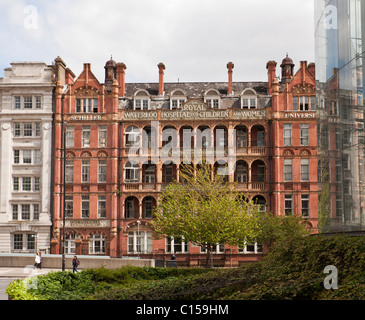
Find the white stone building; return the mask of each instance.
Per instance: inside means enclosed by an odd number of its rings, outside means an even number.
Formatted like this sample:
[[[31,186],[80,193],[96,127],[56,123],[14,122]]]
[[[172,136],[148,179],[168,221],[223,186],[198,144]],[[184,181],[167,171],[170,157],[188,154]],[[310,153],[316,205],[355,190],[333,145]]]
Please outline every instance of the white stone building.
[[[11,67],[5,69],[4,78],[0,78],[0,176],[1,180],[0,189],[0,253],[32,253],[38,250],[42,252],[49,252],[50,244],[51,216],[52,142],[53,91],[54,87],[52,66],[48,66],[42,62],[11,62]]]

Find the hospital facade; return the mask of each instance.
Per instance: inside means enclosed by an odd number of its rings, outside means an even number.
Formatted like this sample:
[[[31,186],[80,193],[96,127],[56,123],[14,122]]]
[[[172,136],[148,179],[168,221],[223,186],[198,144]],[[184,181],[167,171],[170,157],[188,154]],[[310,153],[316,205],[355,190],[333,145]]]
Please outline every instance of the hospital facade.
[[[49,96],[41,93],[42,101],[47,97],[52,119],[39,127],[38,135],[49,143],[38,147],[40,151],[33,151],[38,170],[33,179],[32,197],[39,193],[39,215],[34,207],[29,215],[22,213],[21,201],[17,199],[16,180],[23,188],[23,172],[18,171],[17,154],[17,116],[23,111],[24,122],[28,122],[34,117],[45,122],[45,116],[36,114],[38,101],[32,87],[26,95],[33,96],[34,110],[22,107],[18,110],[17,90],[8,93],[8,112],[4,110],[5,85],[0,86],[2,101],[2,121],[8,120],[9,126],[2,126],[2,164],[7,163],[9,185],[2,190],[1,228],[8,235],[9,245],[0,251],[25,252],[34,250],[28,249],[26,241],[15,250],[14,242],[18,233],[26,236],[28,229],[39,234],[32,224],[44,219],[48,229],[48,242],[37,248],[55,254],[62,253],[63,236],[65,236],[65,253],[121,257],[130,256],[151,258],[175,254],[182,264],[197,265],[205,254],[198,245],[169,238],[155,238],[151,224],[154,207],[158,204],[165,188],[174,181],[180,181],[180,172],[185,164],[197,169],[204,160],[228,182],[236,184],[236,192],[260,205],[260,210],[278,215],[300,215],[314,234],[318,231],[318,191],[317,120],[315,90],[315,64],[302,61],[296,70],[292,59],[287,55],[278,66],[276,61],[266,62],[267,80],[252,82],[234,82],[234,63],[227,63],[227,82],[164,82],[164,74],[168,70],[163,63],[157,64],[155,83],[126,83],[127,65],[110,59],[104,64],[105,78],[97,80],[89,63],[84,63],[82,71],[77,77],[59,56],[45,69],[50,70]],[[261,243],[247,243],[238,248],[217,244],[214,248],[216,259],[236,264],[246,261],[254,261],[262,255],[263,249]],[[11,208],[17,204],[19,212],[17,216]],[[26,190],[21,189],[22,196],[27,197]],[[24,157],[21,150],[20,162]],[[9,159],[4,162],[5,153]]]

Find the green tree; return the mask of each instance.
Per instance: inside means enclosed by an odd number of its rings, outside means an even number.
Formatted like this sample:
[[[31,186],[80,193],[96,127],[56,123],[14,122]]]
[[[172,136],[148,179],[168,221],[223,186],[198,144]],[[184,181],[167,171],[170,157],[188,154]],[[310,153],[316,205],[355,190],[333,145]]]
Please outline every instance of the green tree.
[[[203,164],[195,170],[189,165],[185,165],[180,172],[181,183],[176,181],[170,184],[163,193],[158,205],[155,207],[153,225],[156,233],[162,236],[169,236],[199,245],[207,250],[207,265],[210,258],[212,247],[217,244],[238,245],[243,245],[245,241],[251,242],[256,240],[260,234],[259,221],[259,206],[251,202],[247,202],[235,192],[235,184],[225,182],[222,175],[215,174],[211,166],[207,164]]]

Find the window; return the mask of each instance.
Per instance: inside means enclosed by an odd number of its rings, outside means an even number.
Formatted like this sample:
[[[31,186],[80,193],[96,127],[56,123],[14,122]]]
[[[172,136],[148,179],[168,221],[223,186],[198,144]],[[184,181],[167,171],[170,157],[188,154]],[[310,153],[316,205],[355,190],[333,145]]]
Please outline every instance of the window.
[[[293,172],[292,159],[284,159],[284,181],[287,182],[292,182],[293,180]]]
[[[181,238],[167,237],[166,240],[166,252],[169,253],[173,254],[174,253],[188,253],[189,251],[189,243],[184,241],[185,240]]]
[[[77,98],[76,101],[76,113],[92,113],[90,112],[97,113],[98,111],[98,99],[96,98]]]
[[[251,243],[247,244],[243,245],[245,246],[240,246],[238,247],[238,251],[239,253],[250,254],[258,254],[263,252],[263,245],[259,243]]]
[[[12,220],[18,220],[18,205],[12,205]]]
[[[22,220],[30,220],[30,205],[28,204],[22,204],[21,207],[21,216]]]
[[[66,236],[65,243],[65,254],[75,254],[76,252],[76,241],[75,243],[76,238],[76,234],[70,234]]]
[[[185,99],[178,99],[174,98],[176,99],[171,99],[171,109],[175,109],[179,108],[180,109],[182,104],[185,103]]]
[[[31,191],[31,177],[23,177],[22,180],[22,190],[25,191]]]
[[[144,182],[147,183],[154,183],[155,181],[155,165],[150,165],[152,164],[146,166],[148,167],[145,170],[145,177]]]
[[[41,134],[41,124],[38,122],[36,122],[35,125],[35,136],[39,137]]]
[[[40,177],[13,177],[13,191],[21,191],[25,192],[30,191],[36,191],[36,192],[40,191]],[[32,182],[33,184],[33,189],[32,186]]]
[[[289,216],[292,215],[293,211],[293,208],[292,195],[285,195],[284,211],[285,215],[285,216]]]
[[[85,148],[89,148],[90,146],[90,126],[82,126],[82,147]]]
[[[256,108],[257,107],[257,103],[256,98],[242,98],[242,107],[243,109],[247,109]]]
[[[66,148],[73,148],[74,146],[74,126],[67,126],[66,129]]]
[[[257,167],[257,182],[265,182],[265,165],[263,164],[258,164]]]
[[[99,195],[98,198],[98,218],[106,218],[106,196],[104,195]]]
[[[14,164],[19,164],[20,162],[20,150],[14,150]]]
[[[14,99],[14,108],[16,109],[20,109],[21,107],[21,97],[19,96],[15,96]]]
[[[13,237],[13,249],[16,250],[22,250],[23,248],[23,234],[14,234]]]
[[[107,126],[102,125],[104,126],[99,126],[99,140],[98,138],[99,143],[98,143],[100,148],[105,148],[107,145]]]
[[[169,183],[173,181],[173,165],[171,164],[169,165],[164,165],[164,169],[163,182],[165,183]]]
[[[144,199],[143,207],[144,213],[144,217],[148,219],[152,218],[153,206],[153,199],[152,197],[148,197]]]
[[[34,164],[41,164],[41,151],[39,149],[35,149],[37,150],[34,150]]]
[[[82,181],[83,183],[87,183],[90,182],[90,160],[82,160]]]
[[[125,207],[125,218],[129,219],[130,218],[134,218],[134,198],[129,198],[126,200]]]
[[[301,146],[308,146],[309,144],[309,124],[300,124],[300,138]]]
[[[99,160],[98,167],[98,182],[101,183],[105,183],[107,179],[107,160]]]
[[[17,137],[21,136],[21,124],[19,123],[14,123],[14,136]]]
[[[65,199],[65,217],[68,218],[73,218],[73,196],[66,196]]]
[[[24,99],[24,109],[32,109],[32,99],[31,95],[30,97],[28,96],[26,96],[22,99]]]
[[[81,214],[82,218],[89,218],[89,196],[87,195],[82,195],[81,198]]]
[[[237,147],[241,148],[243,147],[247,147],[247,130],[244,128],[239,128],[237,129],[236,130],[236,137]]]
[[[34,190],[35,192],[40,191],[40,177],[34,177]]]
[[[40,214],[39,208],[39,204],[33,204],[33,220],[39,220],[39,212]]]
[[[41,163],[41,153],[39,149],[31,150],[20,150],[16,149],[18,150],[14,150],[14,164],[21,164],[19,163],[26,164],[34,164],[36,165]]]
[[[284,137],[284,146],[292,146],[292,124],[284,124],[284,131],[283,129]]]
[[[131,183],[131,182],[136,183],[140,182],[139,181],[139,167],[138,163],[134,162],[129,162],[126,164],[125,171],[125,181]]]
[[[105,237],[101,234],[92,234],[94,235],[90,236],[89,245],[89,254],[105,254]]]
[[[301,180],[304,181],[309,181],[309,159],[301,159]]]
[[[265,133],[264,129],[258,129],[257,132],[257,147],[265,147]]]
[[[139,129],[135,126],[129,126],[126,130],[126,147],[129,147],[134,146],[139,144]]]
[[[72,160],[66,160],[65,165],[65,179],[66,183],[73,183],[74,169],[74,161]]]
[[[31,136],[39,137],[41,134],[41,126],[40,122],[37,122],[33,123],[29,122],[23,123],[15,122],[14,125],[14,135],[15,137],[19,137],[23,136],[24,137],[33,137]]]
[[[210,108],[219,109],[219,99],[205,99],[205,101],[208,105]]]
[[[338,217],[342,217],[342,196],[340,194],[336,194],[336,216]]]
[[[211,252],[216,253],[224,253],[224,248],[225,248],[224,244],[216,244],[212,245],[212,247]],[[201,253],[206,253],[207,251],[205,247],[200,247],[201,249]]]
[[[23,150],[23,163],[26,164],[31,164],[32,162],[32,151],[30,150]]]
[[[42,107],[42,96],[14,96],[14,109],[33,109],[34,107],[37,109],[41,109]]]
[[[147,99],[135,99],[135,110],[148,110],[149,108],[149,100]]]
[[[247,164],[243,163],[238,163],[237,166],[237,174],[236,176],[237,182],[242,183],[246,183],[248,181],[247,168]]]
[[[33,132],[32,127],[32,123],[24,123],[23,126],[23,133],[24,137],[31,137]]]
[[[150,231],[132,231],[128,233],[128,253],[152,253],[152,232]]]
[[[309,201],[309,195],[307,194],[305,195],[301,195],[301,204],[302,216],[305,217],[309,217],[310,204]]]
[[[316,108],[316,100],[314,96],[309,97],[307,96],[293,96],[293,110],[304,111],[314,111]]]
[[[40,96],[36,96],[35,99],[35,105],[36,109],[41,109],[42,105],[42,97]]]
[[[13,191],[19,191],[19,177],[13,177]]]

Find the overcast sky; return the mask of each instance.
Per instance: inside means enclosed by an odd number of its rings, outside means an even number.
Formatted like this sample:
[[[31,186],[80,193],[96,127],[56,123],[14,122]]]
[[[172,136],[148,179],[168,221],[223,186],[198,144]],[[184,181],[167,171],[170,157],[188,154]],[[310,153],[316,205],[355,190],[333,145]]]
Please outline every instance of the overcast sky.
[[[0,78],[4,75],[4,68],[10,67],[11,61],[43,61],[49,64],[59,55],[78,77],[85,62],[91,63],[92,72],[104,83],[104,65],[111,55],[116,62],[123,62],[127,65],[126,82],[158,82],[158,63],[162,61],[166,65],[165,82],[218,81],[227,81],[227,71],[226,64],[231,60],[234,64],[233,81],[267,81],[266,63],[270,60],[278,61],[278,69],[287,52],[298,68],[300,60],[315,61],[314,44],[313,0],[136,0],[0,0]]]

